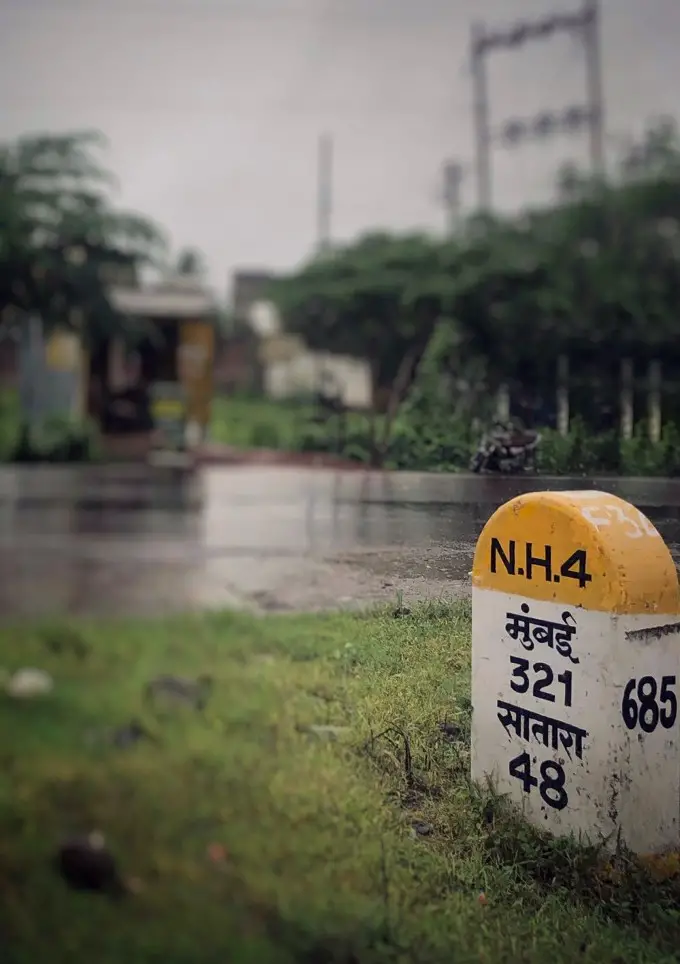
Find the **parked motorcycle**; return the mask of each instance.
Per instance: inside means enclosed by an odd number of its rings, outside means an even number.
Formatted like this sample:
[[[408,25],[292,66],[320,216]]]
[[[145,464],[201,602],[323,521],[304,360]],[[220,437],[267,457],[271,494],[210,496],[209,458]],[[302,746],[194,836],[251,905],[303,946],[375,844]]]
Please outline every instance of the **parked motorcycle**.
[[[491,431],[484,434],[477,451],[470,462],[470,470],[475,473],[492,472],[511,474],[534,471],[536,467],[536,455],[541,439],[540,433],[523,429],[506,423],[497,422]]]

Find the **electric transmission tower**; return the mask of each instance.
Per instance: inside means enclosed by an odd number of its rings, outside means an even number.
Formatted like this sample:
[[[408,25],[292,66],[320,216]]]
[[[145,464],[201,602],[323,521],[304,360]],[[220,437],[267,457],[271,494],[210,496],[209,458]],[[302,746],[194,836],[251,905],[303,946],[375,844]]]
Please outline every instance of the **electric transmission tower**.
[[[492,179],[492,147],[496,144],[503,146],[517,146],[528,141],[544,140],[555,135],[589,133],[591,166],[596,176],[604,173],[604,113],[601,63],[600,16],[598,0],[585,0],[583,7],[576,12],[559,12],[542,19],[519,22],[506,30],[489,30],[483,25],[473,24],[471,39],[471,56],[475,137],[475,158],[478,206],[482,210],[490,210],[493,202]],[[584,102],[559,111],[546,110],[532,118],[507,120],[496,133],[491,129],[487,69],[487,55],[498,50],[522,50],[528,42],[549,40],[560,34],[568,34],[580,40],[585,51],[586,95]]]

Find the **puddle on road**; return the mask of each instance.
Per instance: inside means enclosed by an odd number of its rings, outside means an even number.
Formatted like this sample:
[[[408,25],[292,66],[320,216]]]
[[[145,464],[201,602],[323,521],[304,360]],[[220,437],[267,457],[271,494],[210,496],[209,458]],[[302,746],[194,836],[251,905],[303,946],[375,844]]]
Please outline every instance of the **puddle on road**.
[[[430,505],[423,503],[429,486],[440,499],[446,484],[455,496],[458,481],[445,477],[383,479],[373,485],[322,473],[222,472],[208,473],[199,500],[195,478],[191,483],[191,499],[175,486],[170,502],[166,487],[155,498],[152,486],[136,501],[123,484],[91,483],[85,499],[79,491],[69,500],[67,487],[53,498],[33,480],[30,502],[21,501],[21,485],[13,498],[0,498],[0,611],[5,618],[58,614],[147,615],[209,607],[250,606],[263,609],[314,609],[391,599],[400,591],[410,598],[467,592],[474,542],[495,506],[515,494],[516,480],[460,480],[458,496],[477,501]],[[670,508],[659,506],[646,510],[676,554],[680,540],[680,483],[664,483],[674,490]],[[636,482],[640,505],[645,503],[645,484]],[[561,480],[563,488],[584,486],[571,480]]]

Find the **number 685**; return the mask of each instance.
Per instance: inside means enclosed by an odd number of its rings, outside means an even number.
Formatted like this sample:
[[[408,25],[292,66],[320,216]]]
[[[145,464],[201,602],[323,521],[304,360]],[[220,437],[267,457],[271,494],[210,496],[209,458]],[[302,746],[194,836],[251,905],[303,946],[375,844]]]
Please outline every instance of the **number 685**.
[[[663,676],[659,687],[655,678],[651,676],[644,676],[638,680],[634,678],[630,679],[625,687],[621,707],[622,719],[627,728],[632,730],[638,727],[644,732],[650,734],[656,730],[659,724],[666,729],[671,729],[677,720],[678,704],[675,690],[676,676]]]

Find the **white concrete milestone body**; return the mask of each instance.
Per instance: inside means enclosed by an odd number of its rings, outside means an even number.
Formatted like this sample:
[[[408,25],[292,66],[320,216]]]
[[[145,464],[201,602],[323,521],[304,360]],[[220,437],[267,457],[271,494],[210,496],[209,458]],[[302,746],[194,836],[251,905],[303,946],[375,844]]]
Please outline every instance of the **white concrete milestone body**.
[[[480,783],[490,779],[496,790],[517,802],[529,821],[558,835],[573,834],[614,847],[619,836],[632,851],[641,854],[662,853],[680,846],[680,721],[678,715],[680,672],[680,600],[677,574],[670,552],[656,529],[642,513],[616,496],[588,491],[532,493],[514,498],[491,516],[478,541],[473,568],[472,611],[472,778]]]

